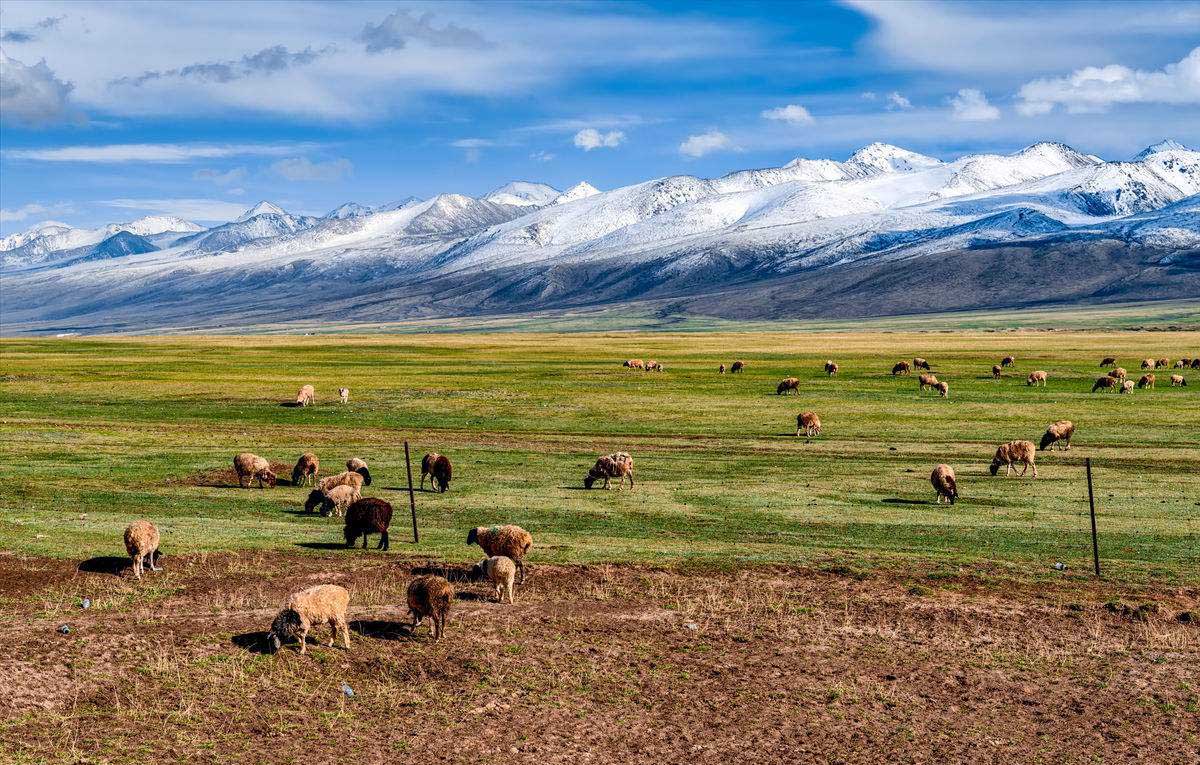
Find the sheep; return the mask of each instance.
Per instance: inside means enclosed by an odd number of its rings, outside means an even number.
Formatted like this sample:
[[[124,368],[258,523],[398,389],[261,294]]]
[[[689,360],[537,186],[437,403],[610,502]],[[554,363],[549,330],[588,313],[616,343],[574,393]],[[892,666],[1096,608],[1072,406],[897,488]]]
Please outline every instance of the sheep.
[[[354,502],[346,509],[345,524],[343,534],[347,547],[353,547],[359,535],[363,538],[363,550],[367,549],[368,535],[372,533],[380,533],[380,540],[376,549],[387,551],[389,547],[388,530],[392,516],[393,509],[389,503],[379,498],[361,498]]]
[[[1091,390],[1093,393],[1099,390],[1109,390],[1115,388],[1119,385],[1119,380],[1110,374],[1097,379]]]
[[[124,531],[124,541],[127,552],[133,561],[133,569],[135,577],[140,580],[145,569],[145,563],[148,559],[151,571],[161,571],[155,564],[154,558],[158,552],[161,539],[159,531],[154,524],[146,520],[139,520],[130,524]]]
[[[1157,368],[1170,368],[1170,360],[1164,357],[1157,360],[1156,365]]]
[[[309,406],[315,404],[315,391],[312,385],[305,384],[297,393],[295,402],[297,406]]]
[[[955,472],[949,465],[940,464],[935,467],[930,476],[930,481],[936,493],[936,503],[941,504],[945,498],[952,506],[956,502],[958,495]]]
[[[1035,386],[1039,384],[1043,387],[1046,387],[1048,374],[1043,370],[1037,370],[1028,374],[1027,382],[1027,386]]]
[[[645,365],[641,359],[630,359],[625,362],[623,366],[633,369],[644,369]]]
[[[935,375],[931,374],[920,374],[918,379],[919,385],[919,389],[923,391],[938,384],[938,381]]]
[[[824,366],[824,370],[828,376],[836,376],[839,370],[839,365],[831,360],[827,360]]]
[[[308,483],[310,477],[314,486],[317,482],[319,471],[319,461],[316,455],[310,452],[306,452],[299,457],[294,468],[293,468],[291,481],[293,486],[302,486]]]
[[[1127,379],[1121,382],[1120,394],[1128,394],[1132,393],[1135,387],[1134,381],[1130,379]]]
[[[899,375],[910,374],[911,368],[907,361],[900,361],[893,366],[891,373],[894,376]]]
[[[1171,374],[1170,381],[1171,387],[1182,387],[1187,386],[1187,382],[1183,375],[1177,374]]]
[[[947,382],[943,381],[940,381],[934,385],[933,388],[938,391],[941,397],[948,397],[948,393],[949,387]]]
[[[322,515],[328,517],[341,517],[345,515],[349,507],[362,498],[359,490],[352,486],[342,485],[331,488],[329,492],[321,495],[320,506]],[[306,502],[306,511],[309,506]]]
[[[1151,358],[1146,358],[1141,363],[1141,369],[1155,369],[1157,364],[1156,360]]]
[[[444,633],[446,620],[455,594],[452,586],[444,577],[433,575],[424,575],[412,580],[407,589],[407,601],[410,614],[413,618],[412,630],[416,629],[427,616],[432,620],[431,633],[434,640],[438,640]]]
[[[1128,375],[1127,370],[1122,367],[1116,367],[1108,372],[1108,376],[1117,379],[1124,380]]]
[[[1037,479],[1037,469],[1035,463],[1035,451],[1033,442],[1022,440],[1017,440],[998,446],[990,466],[991,475],[996,476],[1000,465],[1006,465],[1006,478],[1012,471],[1015,463],[1022,463],[1023,467],[1019,475],[1024,476],[1029,467],[1033,467],[1033,478]]]
[[[475,580],[487,579],[494,585],[497,602],[504,603],[504,598],[502,592],[506,592],[510,604],[514,604],[513,591],[514,581],[516,573],[516,565],[513,560],[505,556],[492,556],[482,560],[472,568],[471,576]]]
[[[818,414],[811,411],[807,411],[797,415],[797,427],[796,436],[799,437],[802,431],[809,439],[821,433],[821,422]]]
[[[424,456],[422,460],[421,489],[423,489],[426,476],[431,478],[431,488],[435,489],[442,493],[448,490],[452,476],[452,464],[446,456],[435,453],[429,453]]]
[[[725,374],[726,372],[726,367],[724,363],[721,363],[719,367],[719,374]]]
[[[1001,366],[1004,367],[1013,366],[1015,363],[1015,357],[1011,355],[1006,355],[1001,361]]]
[[[1100,363],[1099,367],[1104,367],[1114,365],[1116,364],[1116,357],[1105,357]]]
[[[320,479],[315,486],[324,493],[327,493],[336,486],[345,485],[351,486],[360,492],[365,482],[364,476],[359,472],[346,471]]]
[[[586,489],[590,489],[596,480],[603,479],[603,488],[608,489],[610,479],[618,478],[618,489],[622,488],[626,477],[628,477],[631,491],[634,487],[634,466],[630,454],[626,452],[618,452],[599,457],[584,479],[584,485]]]
[[[275,487],[277,482],[276,475],[270,470],[270,466],[267,460],[252,453],[244,452],[235,456],[233,463],[235,471],[238,475],[239,487],[248,488],[247,480],[258,480],[259,488],[263,488],[264,481],[271,487]]]
[[[646,363],[645,371],[661,372],[664,371],[664,365],[660,362],[654,361],[650,361]]]
[[[532,547],[533,542],[531,534],[519,526],[509,524],[500,526],[477,527],[469,531],[466,542],[467,545],[478,544],[487,556],[504,556],[512,560],[518,568],[519,576],[519,583],[523,584],[525,580],[525,567],[523,559]]]
[[[363,478],[363,485],[370,486],[372,482],[371,476],[366,462],[360,458],[355,457],[347,460],[346,465],[347,471],[360,474]]]
[[[740,360],[735,360],[732,364],[730,369],[730,373],[739,373],[744,371],[745,367],[745,363]]]
[[[1137,385],[1138,388],[1155,388],[1156,377],[1152,372],[1144,375],[1138,380]]]
[[[800,382],[797,378],[789,377],[781,381],[777,386],[777,395],[781,395],[785,394],[789,391],[795,391],[798,396],[798,387]]]
[[[927,371],[931,371],[931,367],[925,358],[913,358],[913,369],[924,369]]]
[[[1191,359],[1186,358],[1182,358],[1177,360],[1173,366],[1173,368],[1180,369],[1185,369],[1189,367]]]
[[[1200,357],[1192,359],[1190,367],[1192,369],[1200,369]]]
[[[1060,443],[1060,449],[1065,450],[1070,450],[1071,446],[1071,442],[1075,429],[1074,423],[1069,420],[1061,420],[1053,423],[1048,427],[1040,442],[1039,450],[1047,450],[1056,443]]]
[[[340,387],[338,391],[340,403],[344,404],[348,404],[350,391],[347,387]]]
[[[333,647],[340,631],[345,649],[349,651],[348,608],[350,595],[347,589],[338,585],[325,584],[314,586],[291,594],[275,618],[267,637],[271,654],[281,650],[284,639],[296,639],[300,644],[299,654],[305,654],[307,633],[314,627],[323,623],[330,626],[329,647]]]
[[[1002,378],[1002,367],[999,365],[993,365],[992,370],[992,378],[998,380]]]

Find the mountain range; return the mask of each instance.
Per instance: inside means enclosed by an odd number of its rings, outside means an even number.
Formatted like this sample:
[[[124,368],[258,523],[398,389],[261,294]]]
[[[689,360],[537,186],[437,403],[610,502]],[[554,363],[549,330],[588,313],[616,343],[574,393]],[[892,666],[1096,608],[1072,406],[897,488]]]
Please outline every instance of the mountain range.
[[[974,154],[948,162],[882,143],[869,144],[842,161],[800,158],[780,167],[744,170],[710,180],[681,174],[601,192],[584,181],[564,192],[542,183],[514,181],[478,198],[451,193],[371,207],[349,201],[322,217],[295,214],[263,201],[233,221],[208,228],[162,215],[87,231],[51,221],[1,240],[4,331],[131,331],[161,328],[234,326],[305,319],[359,321],[529,312],[647,301],[665,311],[742,318],[854,317],[969,309],[1183,298],[1200,296],[1200,153],[1169,139],[1149,147],[1129,161],[1107,161],[1056,142],[1038,143],[1011,154]]]

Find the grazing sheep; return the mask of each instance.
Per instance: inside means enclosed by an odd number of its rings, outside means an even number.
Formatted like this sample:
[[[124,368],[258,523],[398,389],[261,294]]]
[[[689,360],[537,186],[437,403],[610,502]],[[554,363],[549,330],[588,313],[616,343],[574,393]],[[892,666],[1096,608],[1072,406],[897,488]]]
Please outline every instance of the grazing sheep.
[[[343,636],[344,648],[349,651],[348,608],[350,594],[344,587],[329,584],[315,586],[293,593],[287,600],[273,622],[267,637],[271,653],[276,653],[281,649],[284,640],[296,639],[300,644],[300,654],[305,654],[307,633],[318,624],[328,624],[331,630],[328,646],[332,648],[339,633]]]
[[[1099,390],[1110,390],[1118,387],[1120,385],[1118,378],[1110,375],[1106,375],[1097,379],[1091,390],[1093,393]]]
[[[1154,388],[1156,379],[1154,373],[1149,373],[1144,375],[1138,380],[1137,385],[1138,388]]]
[[[991,475],[996,476],[1000,465],[1006,465],[1006,478],[1012,472],[1014,464],[1019,463],[1023,465],[1020,475],[1024,476],[1029,467],[1033,467],[1033,478],[1037,479],[1037,469],[1035,463],[1035,450],[1033,442],[1022,440],[1017,440],[1001,445],[996,451],[990,467]]]
[[[326,495],[319,489],[313,489],[306,499],[304,507],[305,513],[311,513],[321,506],[325,499]]]
[[[252,453],[246,452],[235,456],[233,464],[239,480],[239,487],[248,488],[247,480],[257,480],[260,488],[263,488],[264,481],[271,487],[276,486],[277,480],[276,475],[272,472],[268,461]]]
[[[1182,387],[1187,386],[1187,382],[1183,375],[1177,374],[1172,374],[1170,379],[1170,383],[1172,387]]]
[[[363,549],[367,549],[368,535],[372,533],[381,534],[377,549],[385,551],[389,549],[388,530],[392,516],[392,506],[387,502],[378,498],[361,498],[351,504],[346,510],[344,532],[346,547],[352,547],[359,536],[363,538]]]
[[[305,384],[297,393],[295,403],[299,406],[309,406],[315,404],[315,391],[312,385]]]
[[[468,532],[466,545],[478,544],[487,556],[504,556],[510,559],[516,564],[519,574],[519,583],[523,584],[525,580],[525,568],[523,560],[533,545],[532,535],[521,527],[509,524],[500,526],[477,527]]]
[[[725,374],[726,370],[726,366],[723,362],[719,367],[719,374]]]
[[[785,394],[789,391],[795,391],[798,396],[799,379],[792,377],[787,377],[778,384],[776,394],[781,395]]]
[[[796,436],[799,437],[803,431],[807,438],[811,438],[821,433],[821,422],[818,414],[811,411],[801,413],[797,417],[797,427]]]
[[[327,493],[336,486],[345,485],[351,486],[360,492],[365,482],[364,476],[358,472],[347,471],[320,479],[315,486],[324,493]]]
[[[1099,366],[1104,367],[1114,365],[1116,362],[1116,357],[1105,357],[1101,362]]]
[[[491,582],[494,586],[497,601],[503,603],[504,599],[502,592],[506,592],[509,604],[514,604],[513,589],[517,568],[513,560],[505,556],[492,556],[482,560],[472,568],[471,576],[475,581],[485,579]]]
[[[828,360],[824,366],[824,371],[830,376],[834,376],[838,373],[839,369],[839,365],[832,360]]]
[[[1173,368],[1180,369],[1185,369],[1189,367],[1191,359],[1186,358],[1182,358],[1177,360],[1173,366]]]
[[[992,375],[993,379],[1001,380],[1002,374],[1002,367],[999,365],[993,365],[992,370]]]
[[[1047,372],[1042,370],[1038,370],[1030,373],[1027,379],[1027,386],[1035,386],[1039,384],[1043,387],[1045,387],[1047,383]]]
[[[1117,367],[1109,371],[1108,376],[1115,379],[1124,380],[1128,375],[1127,370],[1122,367]]]
[[[949,387],[947,382],[943,381],[940,381],[934,385],[933,388],[938,391],[941,397],[948,397],[948,393]]]
[[[730,371],[732,373],[739,373],[744,371],[745,367],[745,363],[740,360],[735,360],[732,364]]]
[[[608,489],[610,480],[614,478],[618,479],[618,489],[623,487],[625,478],[628,477],[631,490],[634,486],[633,460],[628,452],[618,452],[599,457],[584,479],[584,485],[586,489],[590,489],[596,480],[603,479],[603,488]]]
[[[1200,369],[1200,357],[1192,359],[1190,367],[1192,369]]]
[[[1141,363],[1141,369],[1155,369],[1157,364],[1156,360],[1148,358],[1149,359],[1144,359]]]
[[[900,361],[893,366],[891,373],[893,376],[905,374],[910,374],[911,368],[907,361]]]
[[[924,369],[930,372],[931,368],[926,359],[922,358],[913,358],[913,369]]]
[[[315,486],[319,472],[319,461],[316,455],[310,452],[306,452],[299,457],[292,472],[292,486],[301,486],[307,484],[310,478]]]
[[[421,488],[423,489],[426,476],[431,478],[431,488],[435,489],[442,493],[448,490],[452,476],[452,466],[450,461],[446,456],[435,453],[430,453],[423,456],[422,463]]]
[[[1071,446],[1071,440],[1075,431],[1075,427],[1070,420],[1062,420],[1054,422],[1050,425],[1040,441],[1039,450],[1046,450],[1056,443],[1063,444],[1059,447],[1064,450],[1069,450]]]
[[[625,362],[623,366],[633,369],[644,369],[646,364],[640,359],[630,359]]]
[[[345,515],[350,506],[362,498],[358,489],[352,486],[342,485],[331,488],[329,492],[323,495],[320,504],[321,514],[326,517],[341,517]]]
[[[645,371],[661,372],[664,371],[664,367],[662,363],[655,361],[648,361],[645,367]]]
[[[126,549],[133,562],[133,569],[135,577],[140,580],[145,569],[145,564],[148,560],[151,571],[158,571],[162,569],[155,566],[154,558],[158,551],[161,538],[158,530],[153,523],[146,520],[139,520],[130,524],[124,531],[124,540]]]
[[[348,404],[350,391],[347,387],[340,387],[338,391],[340,403],[344,404]]]
[[[444,577],[433,575],[424,575],[412,580],[407,589],[407,600],[410,614],[413,618],[412,629],[416,629],[426,617],[432,619],[431,633],[434,640],[438,640],[444,633],[446,620],[455,594],[453,588]]]
[[[1134,381],[1130,379],[1127,379],[1121,382],[1120,394],[1128,394],[1133,392],[1135,385]]]
[[[1006,355],[1001,361],[1001,366],[1006,367],[1011,366],[1015,364],[1015,357],[1011,355]]]
[[[366,462],[360,458],[355,457],[347,460],[346,465],[347,471],[359,473],[363,478],[363,482],[365,486],[370,486],[372,482],[371,476]]]
[[[1156,368],[1164,368],[1162,369],[1170,368],[1170,360],[1167,358],[1161,358],[1156,361]]]
[[[939,464],[933,470],[930,477],[930,481],[936,493],[936,503],[941,504],[943,499],[948,500],[951,505],[955,504],[958,495],[955,472],[949,465]]]
[[[918,379],[919,383],[919,389],[923,391],[938,384],[938,381],[935,374],[920,374]]]

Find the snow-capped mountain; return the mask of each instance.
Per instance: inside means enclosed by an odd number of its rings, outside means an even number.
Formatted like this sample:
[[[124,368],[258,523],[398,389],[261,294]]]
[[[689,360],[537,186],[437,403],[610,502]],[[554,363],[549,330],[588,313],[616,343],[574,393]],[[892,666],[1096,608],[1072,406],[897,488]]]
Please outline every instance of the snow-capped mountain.
[[[1166,139],[1151,145],[1133,157],[1134,162],[1143,160],[1156,153],[1166,151],[1191,151],[1193,150],[1181,143],[1172,139]]]
[[[25,231],[0,239],[0,254],[6,262],[28,261],[35,262],[50,259],[54,254],[96,244],[123,231],[142,237],[148,237],[169,234],[183,235],[204,230],[201,226],[175,216],[147,216],[133,221],[111,224],[95,229],[78,229],[63,223],[49,221],[38,224]]]
[[[322,218],[295,216],[265,201],[230,223],[167,241],[122,239],[92,253],[103,236],[47,260],[8,258],[39,238],[70,236],[71,228],[51,223],[6,240],[4,280],[7,322],[35,328],[52,317],[59,328],[67,317],[89,326],[143,326],[291,320],[302,306],[306,316],[354,320],[519,311],[642,300],[669,300],[675,305],[732,316],[813,315],[831,301],[804,302],[800,296],[842,289],[837,309],[849,315],[1074,300],[1148,299],[1200,294],[1200,153],[1167,141],[1149,148],[1131,162],[1111,162],[1047,141],[1007,154],[975,154],[944,161],[885,144],[870,144],[844,160],[798,158],[780,167],[745,170],[710,179],[683,175],[654,179],[602,192],[583,182],[562,193],[544,184],[515,181],[478,198],[452,193],[370,209],[350,202]],[[323,297],[314,309],[310,284],[323,275]]]

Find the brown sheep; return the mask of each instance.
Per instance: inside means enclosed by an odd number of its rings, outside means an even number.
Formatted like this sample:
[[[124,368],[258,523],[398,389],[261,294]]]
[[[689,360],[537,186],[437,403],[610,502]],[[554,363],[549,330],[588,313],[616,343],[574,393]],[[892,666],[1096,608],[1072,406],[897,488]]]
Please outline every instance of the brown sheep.
[[[474,565],[471,572],[471,578],[476,581],[486,579],[494,585],[497,602],[504,603],[504,593],[506,593],[509,604],[514,604],[513,589],[517,569],[515,562],[506,556],[491,556]]]
[[[660,362],[654,361],[650,361],[646,363],[645,371],[662,372],[664,371],[664,365]]]
[[[1183,375],[1177,374],[1172,374],[1170,379],[1170,383],[1172,387],[1182,387],[1187,386],[1187,382]]]
[[[363,476],[365,486],[371,486],[372,479],[366,462],[360,458],[355,457],[347,460],[346,465],[346,471],[355,472]]]
[[[824,370],[828,376],[836,376],[839,370],[839,365],[832,360],[828,360],[824,366]]]
[[[310,480],[315,485],[318,478],[319,470],[319,461],[316,455],[310,452],[306,452],[299,457],[293,470],[292,475],[292,486],[302,486],[307,484]]]
[[[145,569],[145,564],[148,560],[151,571],[160,571],[161,569],[155,566],[155,560],[161,540],[160,533],[153,523],[146,520],[139,520],[130,524],[124,532],[124,541],[126,549],[133,562],[133,571],[136,578],[140,580]]]
[[[1030,373],[1027,379],[1027,386],[1035,386],[1039,384],[1043,387],[1045,387],[1047,383],[1047,372],[1042,370],[1038,370]]]
[[[1155,369],[1157,364],[1156,360],[1151,358],[1146,358],[1141,363],[1141,369]]]
[[[618,489],[623,487],[625,478],[628,478],[631,490],[634,486],[633,460],[628,452],[617,452],[599,457],[584,479],[584,487],[589,490],[597,480],[603,480],[603,488],[608,489],[610,480],[614,478],[618,479]]]
[[[328,493],[334,487],[343,485],[350,486],[360,492],[364,484],[365,480],[362,474],[358,472],[348,471],[326,477],[319,480],[315,486],[324,493]]]
[[[1200,357],[1192,359],[1190,367],[1192,369],[1200,369]]]
[[[297,393],[295,402],[297,406],[309,406],[315,404],[315,391],[312,385],[305,384]]]
[[[797,415],[797,427],[796,436],[799,437],[803,431],[808,439],[821,434],[821,422],[818,414],[811,411],[807,411]]]
[[[524,558],[532,547],[533,542],[531,534],[519,526],[509,524],[499,526],[477,527],[469,531],[466,543],[468,545],[478,544],[487,556],[504,556],[510,558],[517,566],[519,574],[519,582],[523,584],[525,580],[525,571]]]
[[[1116,357],[1105,357],[1101,362],[1099,366],[1104,367],[1108,366],[1115,365],[1116,361]]]
[[[645,365],[641,359],[629,359],[622,365],[628,368],[635,369],[644,369]]]
[[[1060,443],[1060,449],[1066,450],[1070,450],[1071,444],[1071,440],[1075,431],[1075,427],[1070,420],[1062,420],[1054,422],[1050,425],[1040,441],[1039,450],[1047,450],[1056,443]]]
[[[292,594],[276,617],[267,636],[270,652],[275,653],[280,650],[284,639],[295,639],[299,642],[301,655],[306,653],[306,640],[308,632],[317,625],[327,623],[331,630],[328,646],[332,648],[339,633],[343,636],[345,649],[349,649],[348,613],[349,591],[338,585],[325,584],[311,587]]]
[[[948,383],[944,381],[940,381],[934,385],[933,388],[938,391],[941,397],[948,397],[948,393],[949,389]]]
[[[1135,387],[1134,381],[1130,379],[1125,379],[1127,380],[1122,381],[1120,389],[1120,394],[1128,394],[1132,393]]]
[[[919,385],[919,389],[923,391],[932,387],[938,384],[938,380],[935,374],[920,374],[918,378]]]
[[[939,464],[933,470],[930,477],[930,481],[936,493],[936,503],[941,504],[945,498],[952,506],[956,502],[958,495],[955,472],[949,465]]]
[[[725,374],[726,370],[726,366],[723,362],[719,367],[719,374]]]
[[[732,373],[739,373],[744,371],[745,367],[745,363],[740,360],[735,360],[732,364],[730,371]]]
[[[1011,366],[1015,364],[1015,357],[1011,355],[1006,355],[1001,361],[1001,366],[1006,367]]]
[[[1161,358],[1156,361],[1156,368],[1164,368],[1162,369],[1170,368],[1170,360],[1167,358]]]
[[[433,575],[424,575],[412,580],[407,589],[407,601],[410,614],[413,618],[412,630],[415,630],[427,616],[431,620],[431,634],[434,640],[440,639],[444,634],[446,620],[455,595],[453,587],[444,577]]]
[[[435,453],[429,453],[424,456],[422,460],[421,488],[423,489],[426,476],[430,476],[431,488],[443,493],[448,490],[452,477],[452,464],[446,456]]]
[[[910,374],[911,368],[907,361],[900,361],[893,366],[891,373],[894,376],[899,375]]]
[[[1002,367],[999,365],[993,365],[992,370],[992,378],[998,380],[1002,378]]]
[[[1002,445],[997,449],[990,466],[991,475],[996,476],[1000,465],[1006,465],[1006,478],[1012,472],[1014,464],[1019,463],[1023,465],[1020,476],[1024,476],[1029,467],[1033,467],[1033,478],[1037,479],[1037,469],[1035,463],[1035,448],[1033,442],[1022,440],[1017,440]]]
[[[924,369],[929,372],[932,369],[926,359],[917,357],[913,359],[913,369]]]
[[[1149,373],[1144,375],[1138,380],[1137,385],[1138,388],[1154,388],[1156,379],[1154,373]]]
[[[1106,375],[1097,379],[1091,390],[1093,393],[1099,390],[1109,390],[1117,388],[1120,384],[1118,378],[1110,375]]]
[[[343,534],[347,547],[352,547],[359,536],[363,538],[363,550],[367,549],[369,533],[378,533],[381,537],[376,549],[387,551],[389,547],[389,529],[393,511],[391,504],[379,498],[361,498],[350,505],[346,510]]]
[[[247,452],[236,455],[233,462],[235,471],[238,476],[240,488],[248,488],[247,480],[257,480],[260,488],[263,488],[264,481],[271,487],[276,486],[277,480],[276,475],[272,472],[268,461],[252,453]]]
[[[1127,370],[1122,367],[1117,367],[1109,371],[1108,376],[1115,379],[1124,380],[1128,375]]]
[[[332,487],[327,493],[321,495],[320,506],[320,511],[323,516],[330,517],[343,517],[351,506],[362,498],[359,490],[352,486],[346,485]],[[308,509],[306,502],[306,510]]]
[[[1177,360],[1173,366],[1173,368],[1180,369],[1185,369],[1189,367],[1191,359],[1186,358],[1182,358]]]
[[[798,387],[800,382],[797,378],[789,377],[781,381],[777,386],[777,395],[781,395],[785,394],[789,391],[795,391],[798,396]]]

